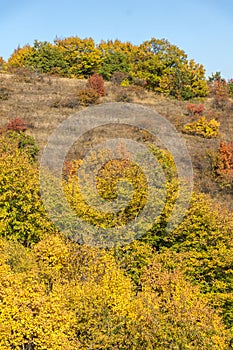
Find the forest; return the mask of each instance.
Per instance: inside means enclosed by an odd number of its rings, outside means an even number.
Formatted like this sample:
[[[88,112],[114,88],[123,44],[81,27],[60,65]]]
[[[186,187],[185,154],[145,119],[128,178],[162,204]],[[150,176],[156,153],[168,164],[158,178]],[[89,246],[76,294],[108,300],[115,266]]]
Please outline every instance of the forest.
[[[64,39],[56,38],[53,43],[36,41],[14,51],[7,62],[0,58],[0,293],[0,350],[73,350],[77,349],[130,350],[170,349],[175,350],[229,350],[233,345],[233,166],[233,80],[224,80],[219,71],[206,78],[204,66],[189,59],[185,52],[165,39],[152,39],[137,45],[117,40],[97,43],[91,38],[68,37]],[[127,109],[132,104],[158,112],[174,127],[185,142],[192,162],[194,186],[182,220],[173,230],[166,230],[181,186],[173,155],[146,131],[127,126],[120,128],[108,126],[85,133],[81,139],[71,147],[65,158],[60,181],[64,195],[73,213],[94,227],[110,228],[123,226],[137,217],[146,204],[149,194],[144,173],[129,157],[127,147],[121,143],[116,147],[117,157],[107,155],[112,159],[100,168],[96,176],[96,186],[101,198],[107,202],[115,201],[121,189],[124,198],[124,188],[117,186],[123,179],[132,185],[134,193],[128,205],[117,213],[104,213],[92,206],[83,197],[77,174],[86,161],[85,152],[105,140],[114,138],[128,138],[145,145],[163,171],[166,199],[160,215],[154,221],[151,227],[140,226],[140,235],[123,244],[104,246],[73,239],[54,223],[44,205],[40,179],[40,161],[49,137],[72,114],[114,103]],[[69,217],[64,217],[55,191],[53,206],[59,211],[62,223],[69,225]],[[100,151],[94,151],[89,155],[94,164],[106,156]],[[88,232],[78,232],[80,238]],[[159,175],[155,173],[156,182]]]

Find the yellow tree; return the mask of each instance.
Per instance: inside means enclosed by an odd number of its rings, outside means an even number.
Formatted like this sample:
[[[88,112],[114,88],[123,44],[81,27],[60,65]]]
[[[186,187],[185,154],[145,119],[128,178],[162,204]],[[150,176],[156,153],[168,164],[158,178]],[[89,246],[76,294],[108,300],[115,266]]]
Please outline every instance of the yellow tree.
[[[68,69],[68,75],[71,77],[86,78],[90,75],[97,71],[100,65],[102,60],[102,56],[101,51],[97,48],[93,39],[89,38],[81,39],[77,37],[70,37],[63,39],[56,39],[55,44],[60,52],[62,53],[65,62]]]
[[[230,334],[225,328],[220,317],[212,310],[208,304],[208,299],[200,293],[198,287],[192,285],[184,279],[184,275],[181,271],[177,270],[170,271],[154,260],[151,265],[145,272],[141,279],[142,291],[138,295],[138,321],[134,331],[139,332],[138,338],[140,345],[137,349],[141,349],[145,348],[152,349],[174,349],[178,348],[183,349],[228,349]]]

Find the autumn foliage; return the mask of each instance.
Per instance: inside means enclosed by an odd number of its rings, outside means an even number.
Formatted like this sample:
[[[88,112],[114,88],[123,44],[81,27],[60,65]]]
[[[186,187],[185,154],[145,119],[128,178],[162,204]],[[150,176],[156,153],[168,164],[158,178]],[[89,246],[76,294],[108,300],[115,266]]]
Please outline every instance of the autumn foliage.
[[[95,104],[98,102],[100,96],[98,92],[94,89],[90,87],[86,87],[88,88],[80,89],[78,90],[76,95],[78,104],[79,104],[82,106],[87,106]]]
[[[19,118],[15,118],[10,121],[9,122],[6,127],[7,131],[8,130],[19,132],[21,131],[24,132],[27,130],[27,125],[23,120]]]
[[[0,342],[0,350],[39,350],[114,349],[137,350],[154,349],[229,350],[232,339],[233,310],[232,281],[233,248],[232,237],[233,223],[232,216],[205,195],[194,194],[183,221],[173,232],[167,232],[165,228],[177,196],[178,184],[175,165],[170,153],[151,144],[147,145],[157,159],[166,177],[166,202],[160,219],[148,231],[143,225],[141,239],[135,239],[123,246],[118,245],[105,249],[73,241],[53,225],[43,205],[40,193],[38,164],[36,158],[32,158],[30,145],[36,147],[24,131],[4,130],[0,136]],[[98,171],[96,182],[98,192],[105,201],[113,201],[119,193],[125,195],[124,187],[117,187],[119,181],[129,181],[133,187],[133,195],[127,209],[120,212],[121,216],[103,214],[96,208],[92,208],[83,200],[76,172],[86,160],[67,161],[64,165],[63,190],[70,205],[77,214],[90,222],[112,227],[116,224],[124,224],[133,219],[143,206],[147,198],[147,183],[142,170],[130,160],[127,148],[121,144],[116,147],[117,156]],[[232,167],[232,144],[221,145],[222,162],[227,169]],[[98,162],[104,154],[96,151],[88,155],[94,163]],[[160,199],[159,188],[156,199]],[[87,231],[78,232],[85,236]]]
[[[88,80],[87,87],[91,88],[96,91],[99,95],[100,96],[105,96],[106,94],[106,90],[104,85],[104,81],[102,76],[98,74],[93,74],[95,75],[90,76]]]
[[[187,106],[187,110],[189,114],[189,115],[194,116],[192,115],[197,115],[197,116],[202,114],[204,110],[204,105],[202,104],[188,103]]]
[[[150,90],[180,99],[187,100],[197,97],[203,97],[208,95],[208,88],[204,67],[193,60],[188,60],[186,53],[175,45],[173,45],[166,40],[153,38],[144,42],[139,45],[134,45],[129,42],[122,42],[118,40],[101,41],[98,45],[92,38],[81,39],[77,37],[70,37],[63,39],[55,39],[54,43],[35,41],[33,46],[27,45],[14,51],[8,61],[9,70],[13,67],[28,67],[43,73],[54,74],[71,78],[88,78],[92,76],[90,86],[96,90],[102,96],[106,95],[103,83],[98,75],[99,73],[106,80],[114,80],[118,74],[118,81],[120,76],[124,75],[127,84],[134,84],[142,86]]]
[[[205,138],[214,138],[219,136],[219,129],[220,123],[215,119],[207,120],[205,116],[202,116],[195,121],[187,124],[183,127],[183,132],[188,134],[201,136]]]
[[[215,167],[215,171],[217,175],[219,181],[222,181],[221,180],[228,185],[232,186],[233,174],[233,142],[227,142],[221,141],[219,146]]]
[[[218,80],[213,83],[213,93],[214,97],[213,106],[214,107],[218,109],[224,109],[228,101],[229,97],[228,90],[228,86],[225,80],[222,81]]]

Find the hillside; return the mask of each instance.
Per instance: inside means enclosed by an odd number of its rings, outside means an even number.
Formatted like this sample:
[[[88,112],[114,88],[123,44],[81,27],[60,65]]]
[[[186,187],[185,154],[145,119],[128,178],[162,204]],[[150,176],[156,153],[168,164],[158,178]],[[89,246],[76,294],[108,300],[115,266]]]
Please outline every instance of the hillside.
[[[72,79],[49,76],[22,69],[15,74],[1,73],[0,78],[0,119],[2,127],[15,118],[20,118],[24,120],[28,127],[28,133],[35,137],[36,141],[40,148],[40,155],[43,148],[46,144],[49,136],[57,126],[71,115],[85,108],[78,99],[79,91],[85,89],[88,80],[83,79]],[[231,186],[224,186],[214,178],[212,166],[218,150],[221,141],[229,142],[232,141],[233,122],[233,102],[229,100],[227,106],[223,109],[217,109],[212,107],[214,99],[210,97],[200,100],[204,107],[203,115],[207,116],[207,119],[215,118],[220,124],[220,135],[216,138],[206,138],[195,135],[189,135],[182,133],[182,137],[184,138],[191,157],[194,170],[194,178],[195,190],[210,194],[213,198],[221,203],[225,206],[233,209],[232,191]],[[181,133],[184,125],[197,119],[196,115],[189,115],[187,107],[189,102],[181,101],[167,97],[157,93],[148,91],[138,86],[129,86],[124,87],[109,82],[105,83],[107,94],[99,99],[98,103],[104,103],[117,101],[130,102],[142,105],[156,111],[169,120],[176,128]],[[76,150],[71,151],[68,158],[73,158],[81,156],[82,152],[76,148]],[[98,138],[102,137],[100,133],[94,136],[98,144]],[[88,140],[84,138],[82,143],[90,145]],[[196,103],[201,103],[198,99]]]
[[[68,78],[43,74],[22,67],[1,72],[0,77],[0,309],[0,350],[38,350],[117,349],[134,350],[156,349],[229,350],[232,344],[233,306],[232,280],[233,246],[232,154],[233,104],[229,96],[224,95],[225,84],[218,79],[212,85],[210,96],[185,101],[127,82],[106,82],[98,75],[92,76],[92,83],[101,82],[91,87],[91,79]],[[64,121],[77,112],[88,110],[89,106],[106,106],[113,101],[125,111],[133,106],[144,106],[166,118],[180,132],[190,154],[194,170],[194,192],[188,198],[181,197],[181,205],[182,219],[173,230],[167,230],[175,206],[179,201],[179,192],[182,185],[177,177],[177,170],[171,155],[146,131],[126,125],[122,128],[108,126],[86,132],[71,148],[66,156],[62,179],[57,180],[53,173],[39,172],[42,153],[52,132]],[[151,191],[143,171],[127,155],[128,147],[116,149],[118,156],[111,158],[99,169],[95,179],[97,190],[106,203],[113,202],[120,192],[124,207],[114,211],[100,209],[92,205],[93,192],[89,181],[82,189],[76,171],[83,166],[85,153],[103,140],[118,136],[146,143],[161,168],[153,167],[152,183],[156,183],[156,192]],[[122,179],[130,183],[135,191],[128,204],[129,195],[124,186],[116,187]],[[97,152],[89,155],[93,165],[105,156]],[[124,227],[134,222],[136,235],[130,230],[124,233]],[[150,202],[145,221],[141,221],[141,214]],[[187,211],[183,212],[185,199],[188,199]],[[157,219],[152,214],[157,213],[159,207],[162,211]],[[49,209],[44,200],[48,191]],[[72,210],[66,212],[67,201]],[[150,227],[147,222],[151,215],[152,221]],[[76,214],[74,222],[70,212]],[[62,201],[65,196],[65,208]]]

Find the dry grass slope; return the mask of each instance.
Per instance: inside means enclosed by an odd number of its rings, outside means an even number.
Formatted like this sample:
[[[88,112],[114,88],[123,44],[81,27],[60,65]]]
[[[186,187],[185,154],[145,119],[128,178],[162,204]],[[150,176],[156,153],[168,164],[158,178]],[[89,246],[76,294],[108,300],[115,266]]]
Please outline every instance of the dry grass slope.
[[[46,144],[48,137],[57,126],[64,120],[74,113],[84,108],[78,103],[77,96],[79,90],[85,88],[86,81],[82,80],[52,77],[23,71],[13,74],[0,73],[0,126],[6,125],[9,120],[18,117],[24,120],[28,126],[28,132],[34,136],[38,144],[42,150]],[[215,139],[205,139],[197,136],[183,135],[190,153],[194,167],[195,179],[195,188],[201,191],[210,193],[216,199],[233,209],[232,192],[222,188],[210,177],[211,169],[210,165],[211,161],[210,154],[214,154],[217,150],[219,146],[220,140],[229,141],[233,141],[233,114],[232,101],[224,111],[219,110],[215,110],[211,107],[212,103],[211,99],[207,99],[203,101],[205,109],[204,114],[208,117],[217,119],[221,123],[220,132],[220,137]],[[196,118],[187,114],[187,102],[175,100],[146,91],[139,87],[122,87],[114,85],[111,83],[106,83],[107,96],[100,98],[99,103],[117,101],[121,101],[137,103],[150,108],[156,111],[165,117],[181,132],[183,126],[187,123],[192,121]],[[95,136],[95,143],[99,139],[108,137],[108,130],[105,130],[105,136],[101,130]],[[82,140],[83,146],[91,144],[90,135]],[[69,157],[80,156],[82,151],[70,151]],[[126,132],[131,132],[133,137],[134,130]],[[109,128],[109,133],[113,132]]]

